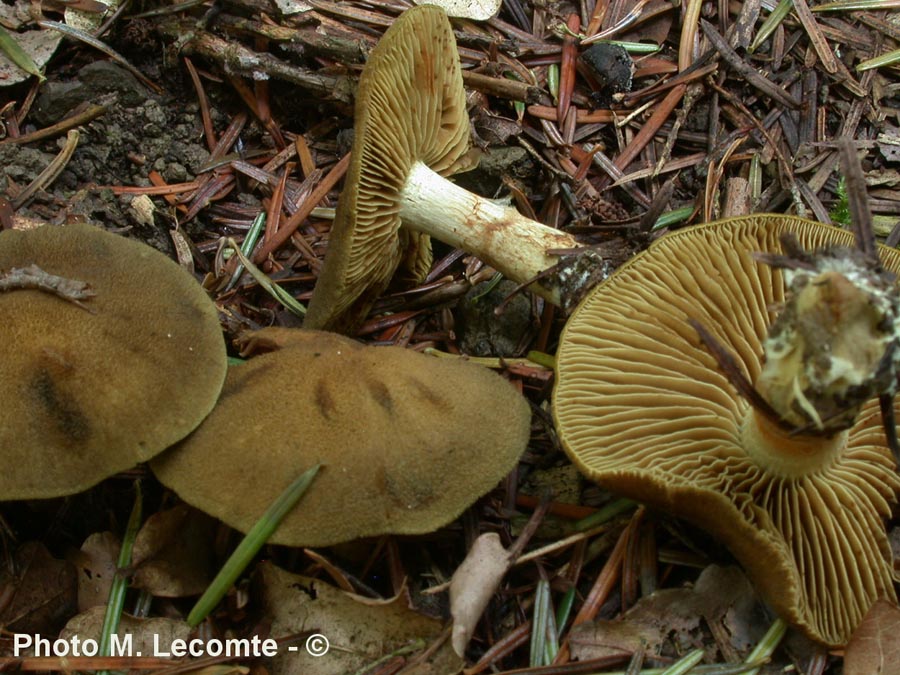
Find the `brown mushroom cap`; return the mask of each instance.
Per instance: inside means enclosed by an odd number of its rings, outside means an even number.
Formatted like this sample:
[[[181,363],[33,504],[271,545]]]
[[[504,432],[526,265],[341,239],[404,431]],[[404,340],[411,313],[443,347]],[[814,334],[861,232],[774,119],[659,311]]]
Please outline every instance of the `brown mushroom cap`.
[[[155,459],[151,465],[158,478],[188,502],[245,533],[292,480],[317,462],[324,465],[297,508],[285,518],[271,541],[296,546],[322,546],[385,533],[408,534],[430,532],[451,521],[513,468],[529,438],[530,409],[526,401],[504,379],[480,366],[463,361],[438,359],[397,347],[367,347],[347,338],[324,332],[272,328],[253,333],[250,344],[281,347],[230,369],[220,401],[205,423],[179,445]]]
[[[43,272],[88,284],[95,295],[83,301],[85,309],[51,293],[37,289],[0,290],[0,402],[0,499],[42,498],[75,493],[155,455],[190,432],[213,407],[225,376],[227,358],[215,307],[198,283],[167,257],[148,246],[88,225],[46,226],[27,231],[8,230],[0,233],[0,272],[37,265]]]
[[[304,327],[342,332],[362,319],[376,298],[386,289],[402,260],[408,277],[419,282],[431,267],[431,250],[429,236],[400,229],[400,192],[413,165],[420,161],[444,176],[472,167],[465,96],[454,35],[442,9],[426,5],[406,10],[385,33],[371,53],[357,90],[355,109],[355,131],[350,164],[332,226],[325,263],[305,319]]]
[[[781,615],[816,640],[831,645],[844,645],[871,604],[878,598],[895,599],[890,550],[883,526],[900,484],[883,432],[877,400],[865,405],[854,428],[830,439],[796,440],[792,449],[804,457],[788,460],[789,467],[818,451],[827,459],[820,469],[792,476],[764,466],[765,457],[749,449],[751,443],[774,444],[784,440],[784,432],[763,423],[731,385],[687,321],[693,317],[735,356],[750,381],[756,381],[762,368],[763,340],[786,291],[781,272],[753,259],[753,252],[780,252],[779,235],[792,231],[806,250],[834,243],[853,246],[852,234],[819,223],[788,216],[762,215],[731,219],[666,235],[615,273],[584,300],[566,326],[557,358],[558,374],[552,407],[563,446],[583,473],[612,490],[686,518],[720,538],[745,567],[761,593]],[[882,261],[889,270],[900,271],[900,252],[881,248]]]

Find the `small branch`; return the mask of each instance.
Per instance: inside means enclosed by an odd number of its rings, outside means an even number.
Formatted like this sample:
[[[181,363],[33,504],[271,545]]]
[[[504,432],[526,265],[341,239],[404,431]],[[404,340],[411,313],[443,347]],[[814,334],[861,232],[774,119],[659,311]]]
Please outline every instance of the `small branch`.
[[[36,265],[36,263],[24,268],[11,268],[8,272],[0,273],[0,292],[28,289],[37,290],[53,294],[82,308],[91,313],[96,312],[81,302],[96,295],[86,282],[54,275],[46,272]]]
[[[872,265],[879,265],[879,259],[873,229],[873,221],[871,212],[869,208],[865,179],[854,144],[846,137],[841,137],[838,143],[841,169],[845,178],[852,227],[858,249]]]
[[[0,145],[11,144],[26,144],[43,140],[57,136],[67,131],[84,125],[104,114],[108,109],[106,105],[89,104],[83,111],[66,118],[55,124],[30,133],[15,137],[10,137],[0,141]]]
[[[462,71],[463,84],[469,88],[502,98],[533,104],[539,103],[541,99],[541,88],[514,80],[493,77],[469,71]]]
[[[792,426],[784,421],[778,413],[761,395],[743,372],[733,356],[700,322],[693,318],[688,318],[688,322],[697,332],[701,340],[714,358],[727,379],[750,404],[755,409],[775,424],[788,430],[793,430]]]
[[[716,50],[734,71],[762,93],[769,96],[794,110],[799,109],[802,104],[796,98],[768,79],[751,66],[747,64],[718,32],[707,22],[701,19],[700,24],[704,34],[710,41]]]
[[[78,145],[80,135],[78,129],[70,129],[67,133],[65,145],[59,153],[38,176],[15,197],[12,202],[13,209],[17,210],[29,203],[34,196],[41,190],[50,186],[65,168]]]
[[[326,100],[350,103],[353,98],[352,94],[353,84],[350,78],[343,76],[333,76],[294,66],[265,52],[256,52],[232,41],[228,41],[188,24],[173,20],[161,22],[156,26],[157,31],[166,38],[175,40],[181,54],[195,54],[219,63],[226,71],[255,79],[264,74],[271,78],[292,83]]]

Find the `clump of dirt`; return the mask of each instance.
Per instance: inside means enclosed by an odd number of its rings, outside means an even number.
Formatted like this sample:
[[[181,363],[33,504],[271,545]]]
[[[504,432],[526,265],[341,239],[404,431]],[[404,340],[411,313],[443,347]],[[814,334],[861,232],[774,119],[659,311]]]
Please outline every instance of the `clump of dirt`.
[[[40,191],[19,213],[51,222],[82,219],[100,223],[114,229],[136,227],[142,238],[164,250],[171,250],[167,235],[148,229],[129,207],[133,195],[113,193],[112,186],[151,186],[151,172],[156,172],[168,184],[190,182],[203,170],[211,157],[204,138],[199,108],[194,95],[180,91],[159,95],[149,90],[124,68],[107,61],[95,61],[79,69],[74,79],[48,83],[44,86],[28,119],[31,126],[22,130],[26,132],[54,124],[91,104],[103,105],[106,112],[80,128],[78,147],[48,192]],[[51,163],[65,143],[64,137],[26,145],[0,144],[0,184],[24,188]],[[217,129],[227,127],[228,119],[212,105],[213,124]],[[153,198],[157,207],[164,202],[159,198]]]

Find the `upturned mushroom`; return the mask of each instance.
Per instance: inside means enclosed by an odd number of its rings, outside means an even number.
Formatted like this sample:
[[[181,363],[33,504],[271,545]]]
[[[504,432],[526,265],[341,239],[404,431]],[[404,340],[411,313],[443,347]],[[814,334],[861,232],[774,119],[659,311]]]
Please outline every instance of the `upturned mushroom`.
[[[430,236],[473,254],[514,281],[525,283],[557,264],[560,259],[547,251],[579,246],[573,237],[522,216],[515,210],[466,191],[443,177],[474,167],[469,139],[470,134],[465,95],[454,36],[444,10],[425,5],[409,9],[396,19],[373,50],[361,75],[356,98],[355,131],[351,160],[334,219],[324,265],[306,314],[304,327],[348,332],[364,318],[376,298],[387,288],[399,266],[404,276],[414,281],[423,279],[431,264]],[[559,305],[561,280],[549,277],[531,284],[528,288]]]
[[[834,248],[815,252],[789,276],[754,257],[757,252],[777,266],[780,236],[791,232],[806,251],[854,243],[850,233],[793,216],[762,215],[727,220],[666,235],[595,288],[574,313],[562,334],[553,407],[562,445],[581,471],[607,488],[683,517],[717,536],[746,568],[760,592],[779,614],[822,644],[844,645],[870,606],[879,598],[895,599],[891,553],[883,526],[900,487],[873,390],[893,392],[883,372],[895,360],[899,304],[895,286],[872,280],[849,262],[854,254]],[[881,248],[883,267],[900,271],[900,252]]]
[[[212,409],[224,380],[227,361],[216,308],[197,282],[170,259],[147,245],[84,224],[61,227],[46,225],[33,230],[0,232],[0,415],[0,500],[43,498],[76,493],[117,472],[149,459],[190,432]]]
[[[315,464],[323,465],[299,506],[282,521],[271,541],[292,546],[323,546],[386,533],[407,534],[430,532],[451,521],[512,469],[529,440],[530,410],[524,398],[503,378],[473,363],[438,359],[397,347],[367,347],[348,338],[325,332],[269,328],[251,334],[244,342],[245,350],[275,349],[230,369],[220,401],[211,415],[191,436],[150,463],[159,479],[189,503],[245,533],[298,475]]]

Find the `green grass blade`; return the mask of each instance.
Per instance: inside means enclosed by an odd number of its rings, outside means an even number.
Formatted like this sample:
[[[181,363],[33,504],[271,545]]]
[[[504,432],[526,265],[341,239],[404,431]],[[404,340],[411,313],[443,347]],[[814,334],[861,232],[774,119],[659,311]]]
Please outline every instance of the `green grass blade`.
[[[39,78],[40,82],[46,79],[40,69],[30,56],[4,27],[0,25],[0,49],[13,63],[24,71]]]
[[[246,234],[240,250],[247,258],[251,255],[262,232],[266,221],[266,213],[261,211],[254,220]],[[224,290],[226,292],[234,288],[241,276],[245,268],[244,264],[239,259],[239,263],[235,268],[234,272]]]
[[[265,274],[255,266],[252,262],[241,250],[232,238],[228,238],[227,243],[232,249],[243,265],[250,274],[265,290],[290,311],[296,315],[302,317],[306,314],[306,309],[304,305],[300,303],[287,292],[275,283]]]
[[[760,27],[748,50],[750,52],[754,52],[775,30],[784,20],[790,12],[793,7],[793,0],[781,0],[775,8],[769,15]]]
[[[124,570],[131,568],[133,547],[142,519],[142,493],[140,481],[135,481],[135,493],[132,509],[123,539],[117,562],[117,573],[112,582],[100,635],[100,640],[98,652],[99,656],[111,656],[110,651],[112,636],[117,632],[123,611],[128,582]]]
[[[192,609],[186,621],[192,627],[198,626],[218,604],[250,562],[275,531],[283,518],[289,513],[309,487],[321,466],[317,464],[297,478],[273,503],[247,534],[223,566],[210,585]]]
[[[900,59],[900,49],[897,49],[861,62],[856,66],[856,70],[861,72],[864,71],[896,64]]]

